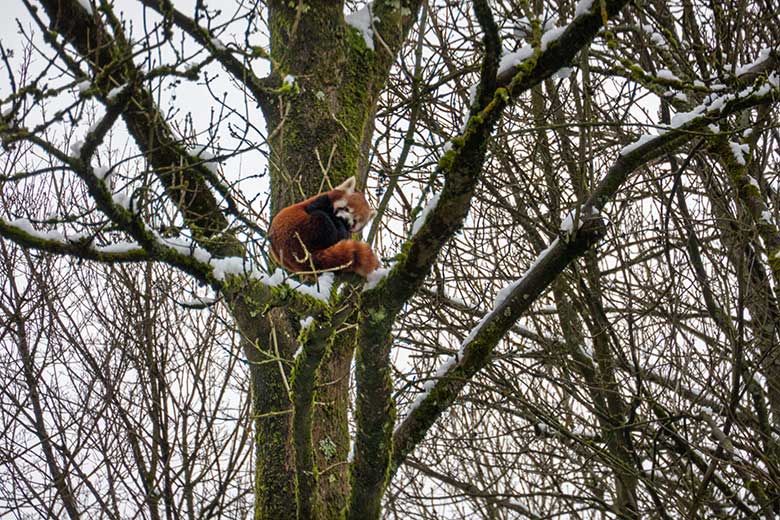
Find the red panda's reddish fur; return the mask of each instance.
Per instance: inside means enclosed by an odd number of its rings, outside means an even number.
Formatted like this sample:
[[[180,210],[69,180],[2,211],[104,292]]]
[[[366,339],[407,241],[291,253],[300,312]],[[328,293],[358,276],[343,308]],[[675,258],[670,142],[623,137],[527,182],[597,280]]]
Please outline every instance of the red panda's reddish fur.
[[[354,190],[354,178],[350,178],[335,189],[312,197],[301,202],[282,209],[273,220],[269,232],[272,255],[276,261],[289,271],[297,273],[309,273],[313,271],[334,271],[354,272],[365,277],[379,266],[379,261],[368,243],[350,239],[344,239],[331,244],[323,241],[322,223],[307,212],[306,208],[321,196],[326,195],[332,204],[347,209],[354,218],[355,225],[352,231],[358,232],[373,215],[373,211],[361,192]]]
[[[353,272],[365,277],[379,266],[379,262],[368,243],[355,240],[350,239],[346,240],[342,240],[330,247],[322,250],[312,252],[314,263],[318,270],[323,269],[331,269],[343,266],[344,267],[338,270]]]

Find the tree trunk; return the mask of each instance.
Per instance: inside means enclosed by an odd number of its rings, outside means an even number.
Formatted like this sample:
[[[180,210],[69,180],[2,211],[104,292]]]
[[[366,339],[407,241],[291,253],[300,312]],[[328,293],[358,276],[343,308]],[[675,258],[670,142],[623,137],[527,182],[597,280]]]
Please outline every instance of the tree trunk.
[[[349,493],[347,462],[350,443],[348,426],[349,370],[354,351],[355,332],[337,334],[322,351],[308,354],[309,373],[294,374],[280,368],[293,366],[293,353],[298,349],[299,316],[289,309],[279,308],[263,317],[247,298],[238,298],[234,307],[237,317],[255,314],[257,318],[238,321],[245,336],[245,346],[252,368],[253,409],[257,431],[256,492],[256,518],[335,518],[341,514]],[[274,74],[282,85],[276,105],[265,107],[270,146],[271,208],[273,216],[282,208],[336,185],[351,176],[359,175],[359,164],[365,164],[365,144],[373,129],[372,118],[383,79],[376,78],[378,62],[360,34],[345,23],[341,3],[315,1],[303,17],[287,3],[269,2],[271,54],[275,64]],[[312,379],[294,388],[303,394],[290,399],[289,386],[296,375]],[[284,361],[270,361],[278,353]],[[309,431],[294,431],[296,426]]]

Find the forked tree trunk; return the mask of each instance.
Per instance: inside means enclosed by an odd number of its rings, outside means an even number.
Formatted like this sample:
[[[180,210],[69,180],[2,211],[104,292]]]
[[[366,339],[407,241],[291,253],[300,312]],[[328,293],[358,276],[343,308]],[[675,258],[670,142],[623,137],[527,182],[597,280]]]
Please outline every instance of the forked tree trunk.
[[[284,307],[265,313],[257,307],[262,298],[251,298],[252,288],[242,287],[232,305],[251,367],[252,399],[257,439],[255,486],[255,518],[339,518],[349,495],[348,463],[349,441],[348,419],[349,371],[354,351],[354,330],[336,334],[319,355],[320,365],[307,375],[291,373],[293,355],[297,348],[300,317]],[[272,194],[272,213],[356,175],[362,176],[359,165],[365,165],[365,150],[373,129],[373,113],[393,57],[379,58],[367,48],[362,35],[345,24],[341,2],[308,2],[306,13],[298,13],[296,5],[285,2],[269,2],[271,53],[280,87],[275,103],[264,108],[270,147],[270,167]],[[314,407],[310,417],[295,417],[297,405],[313,399]],[[298,375],[314,379],[300,382],[306,395],[291,396],[290,386]]]

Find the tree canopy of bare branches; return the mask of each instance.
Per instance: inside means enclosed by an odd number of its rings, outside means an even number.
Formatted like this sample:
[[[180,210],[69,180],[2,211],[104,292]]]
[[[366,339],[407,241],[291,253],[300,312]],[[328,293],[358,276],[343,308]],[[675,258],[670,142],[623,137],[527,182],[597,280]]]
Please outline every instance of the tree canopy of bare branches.
[[[771,0],[712,2],[701,0],[559,0],[224,2],[152,0],[18,0],[11,9],[14,27],[0,39],[0,138],[3,147],[0,183],[1,349],[0,514],[72,518],[532,518],[774,518],[780,514],[780,233],[778,102],[780,98],[780,8]],[[379,212],[364,236],[384,262],[367,280],[340,272],[299,279],[277,267],[268,252],[268,222],[281,209],[354,176]]]

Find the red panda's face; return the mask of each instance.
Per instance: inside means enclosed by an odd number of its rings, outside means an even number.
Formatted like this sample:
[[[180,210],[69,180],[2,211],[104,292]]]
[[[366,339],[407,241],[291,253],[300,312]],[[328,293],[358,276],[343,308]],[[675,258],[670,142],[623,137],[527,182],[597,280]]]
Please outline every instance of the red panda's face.
[[[361,231],[372,217],[375,215],[375,211],[371,209],[362,192],[353,191],[352,193],[341,192],[337,198],[333,201],[334,212],[336,216],[344,221],[350,229],[350,233],[356,233]]]

